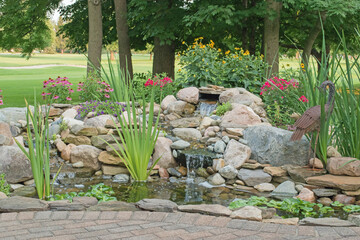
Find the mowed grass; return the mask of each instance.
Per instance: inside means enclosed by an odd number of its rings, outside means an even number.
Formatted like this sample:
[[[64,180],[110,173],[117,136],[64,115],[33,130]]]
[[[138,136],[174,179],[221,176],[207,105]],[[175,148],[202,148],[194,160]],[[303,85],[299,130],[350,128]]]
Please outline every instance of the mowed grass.
[[[36,91],[38,99],[41,99],[42,83],[50,77],[55,78],[59,76],[64,77],[68,77],[70,82],[75,85],[73,89],[76,90],[77,83],[84,80],[86,73],[86,68],[67,66],[58,66],[54,67],[50,67],[33,69],[0,69],[0,88],[4,91],[2,92],[4,104],[0,107],[25,107],[24,98],[33,104],[34,90]],[[79,65],[86,66],[87,60],[85,55],[75,54],[39,54],[35,55],[28,60],[22,57],[18,54],[0,54],[0,67],[17,67],[55,64],[60,65]],[[135,54],[133,57],[134,72],[147,72],[152,70],[152,61],[150,61],[149,55]],[[104,67],[106,68],[107,64],[107,55],[102,56]],[[75,102],[79,101],[78,98],[78,94],[76,91],[72,96]]]
[[[35,90],[39,99],[41,99],[42,86],[42,82],[50,77],[55,79],[57,76],[68,77],[70,82],[74,83],[74,91],[76,88],[76,84],[81,81],[83,81],[86,75],[86,68],[67,66],[58,66],[54,67],[50,67],[34,69],[0,69],[0,88],[4,91],[2,92],[4,103],[1,107],[25,107],[24,98],[25,98],[31,103],[33,103],[34,90]],[[20,56],[20,54],[0,54],[0,67],[14,67],[31,66],[55,64],[58,65],[75,65],[86,66],[87,60],[86,56],[81,54],[36,54],[28,60]],[[133,62],[134,72],[147,72],[152,70],[152,62],[148,54],[133,54]],[[299,65],[299,59],[280,59],[280,68],[289,68],[298,69]],[[106,69],[108,64],[107,61],[107,55],[103,53],[102,62]],[[74,102],[79,102],[78,94],[76,91],[72,96]],[[360,87],[359,79],[354,83],[359,87]]]

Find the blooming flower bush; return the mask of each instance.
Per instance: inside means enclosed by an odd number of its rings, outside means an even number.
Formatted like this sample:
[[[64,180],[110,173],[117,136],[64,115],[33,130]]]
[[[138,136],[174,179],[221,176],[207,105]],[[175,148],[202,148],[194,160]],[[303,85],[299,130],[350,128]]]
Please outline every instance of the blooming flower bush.
[[[102,101],[92,100],[90,101],[86,101],[85,103],[81,104],[80,103],[80,108],[77,110],[78,114],[81,118],[85,117],[88,113],[93,112],[95,116],[97,116],[107,114],[111,114],[115,117],[116,117],[120,114],[125,111],[125,104],[124,104],[117,102],[113,102],[109,100]]]
[[[299,98],[295,97],[301,92],[299,82],[294,79],[288,80],[276,77],[274,77],[269,79],[262,85],[260,94],[265,102],[267,114],[274,124],[279,125],[284,125],[291,124],[293,120],[289,117],[292,113],[296,112],[297,107],[297,103],[294,103],[294,98],[304,103],[310,101],[303,95]]]
[[[215,44],[212,40],[207,44],[202,43],[203,38],[195,38],[193,45],[188,46],[187,50],[182,53],[180,57],[180,61],[179,65],[182,67],[179,71],[179,78],[186,81],[186,85],[199,86],[205,86],[209,84],[221,85],[225,87],[244,87],[253,92],[259,93],[259,88],[261,85],[261,80],[265,73],[266,64],[263,60],[263,56],[256,56],[250,55],[249,51],[245,51],[240,48],[236,48],[224,52],[220,49],[215,48]]]
[[[2,94],[2,90],[0,88],[0,105],[1,105],[5,104],[3,102],[3,98],[1,92]]]
[[[59,77],[55,79],[49,78],[50,79],[44,81],[43,83],[43,87],[44,91],[42,93],[43,99],[53,99],[54,102],[64,103],[72,100],[71,95],[74,91],[71,87],[73,84],[69,82],[67,77]]]
[[[109,84],[104,81],[98,81],[97,78],[90,76],[83,82],[79,82],[78,85],[77,91],[79,92],[79,96],[82,101],[88,101],[96,99],[96,100],[103,101],[110,99],[110,93],[114,91],[114,90]]]

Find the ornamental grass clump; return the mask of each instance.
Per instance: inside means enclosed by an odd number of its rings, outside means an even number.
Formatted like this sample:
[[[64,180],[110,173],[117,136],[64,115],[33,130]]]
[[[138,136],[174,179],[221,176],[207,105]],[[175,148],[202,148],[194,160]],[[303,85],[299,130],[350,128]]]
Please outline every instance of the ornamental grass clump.
[[[49,78],[50,79],[44,81],[43,83],[43,87],[44,91],[41,94],[44,100],[51,100],[54,102],[64,103],[68,102],[72,100],[71,95],[74,91],[71,87],[73,84],[69,82],[67,77],[59,77],[55,79]]]
[[[122,114],[118,114],[119,128],[115,123],[116,131],[120,138],[119,142],[113,135],[113,138],[117,145],[117,150],[115,147],[104,140],[114,151],[118,157],[122,158],[126,167],[135,181],[146,181],[149,176],[151,171],[159,159],[153,159],[152,163],[148,169],[149,162],[159,135],[158,126],[160,113],[155,120],[154,115],[154,104],[155,88],[151,88],[151,96],[149,106],[149,112],[147,116],[145,109],[146,109],[147,105],[144,94],[139,102],[143,112],[137,116],[138,110],[136,107],[136,100],[134,96],[134,91],[129,74],[124,72],[120,67],[119,61],[117,64],[117,72],[109,61],[109,72],[105,71],[102,66],[102,78],[114,88],[114,94],[110,97],[115,101],[125,103],[125,112]]]
[[[18,146],[30,161],[37,192],[39,199],[49,199],[50,195],[50,168],[49,164],[50,154],[50,148],[49,125],[48,119],[50,107],[47,106],[44,108],[36,102],[36,95],[34,98],[34,110],[32,111],[29,105],[25,98],[26,108],[26,116],[27,124],[26,128],[27,138],[29,143],[28,150],[19,142],[14,138],[15,141]]]

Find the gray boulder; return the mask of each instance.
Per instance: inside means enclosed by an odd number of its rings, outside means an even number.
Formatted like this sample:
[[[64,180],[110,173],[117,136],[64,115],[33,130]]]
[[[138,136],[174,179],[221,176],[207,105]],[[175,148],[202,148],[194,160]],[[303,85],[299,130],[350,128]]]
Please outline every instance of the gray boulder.
[[[25,181],[33,178],[31,167],[31,163],[30,162],[25,155],[21,150],[21,149],[16,146],[0,146],[0,174],[5,172],[5,177],[8,183],[17,183]]]
[[[228,179],[235,179],[238,173],[237,169],[231,165],[228,165],[224,167],[219,170],[220,175],[225,178]]]
[[[186,141],[182,140],[179,140],[177,141],[173,143],[172,143],[170,147],[173,149],[180,150],[184,149],[190,146],[190,143]]]
[[[9,123],[13,122],[16,123],[20,120],[26,121],[26,107],[22,108],[11,107],[7,108],[0,109],[0,122],[5,122]],[[34,107],[30,105],[30,108],[33,112]]]
[[[143,199],[134,204],[141,209],[149,211],[164,212],[172,212],[176,211],[178,207],[177,204],[169,200],[161,199]]]
[[[241,168],[238,173],[238,178],[243,181],[244,181],[247,186],[254,186],[263,183],[268,183],[270,182],[272,178],[270,174],[265,173],[262,169],[252,170]]]
[[[275,189],[271,194],[272,197],[276,198],[281,200],[287,198],[291,198],[297,195],[298,193],[296,189],[295,190],[295,186],[294,182],[290,181],[286,181],[277,186]]]
[[[308,164],[308,158],[309,144],[308,140],[304,137],[299,141],[290,141],[290,139],[292,132],[285,130],[269,126],[262,125],[260,126],[255,126],[247,128],[244,132],[244,139],[248,142],[248,146],[251,148],[252,152],[251,158],[263,164],[270,164],[273,166],[281,166],[287,164],[299,165],[303,166]]]
[[[226,146],[225,142],[221,140],[220,140],[216,142],[214,146],[214,151],[218,153],[224,153]]]
[[[209,183],[213,185],[221,185],[225,183],[225,179],[218,173],[217,173],[213,175],[212,175],[209,177],[208,178]]]
[[[251,153],[251,149],[247,146],[233,139],[231,140],[230,140],[225,150],[224,156],[224,160],[226,165],[231,165],[237,169],[241,167],[245,162],[245,161],[249,160]]]
[[[184,140],[190,141],[194,141],[199,140],[202,136],[199,130],[192,128],[177,128],[173,129],[173,134],[177,137],[178,137]]]

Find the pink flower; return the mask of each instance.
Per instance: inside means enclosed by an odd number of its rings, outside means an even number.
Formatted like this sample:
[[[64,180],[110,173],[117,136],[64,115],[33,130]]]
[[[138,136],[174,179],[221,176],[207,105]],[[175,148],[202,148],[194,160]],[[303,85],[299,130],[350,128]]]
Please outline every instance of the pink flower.
[[[0,105],[3,105],[3,101],[4,100],[0,99]]]
[[[74,93],[74,90],[73,89],[69,89],[69,93]]]
[[[77,90],[79,92],[83,90],[79,87]]]
[[[71,101],[73,99],[70,97],[66,97],[66,100]]]
[[[84,83],[80,82],[79,81],[78,86],[83,86],[83,84]]]
[[[44,92],[42,92],[41,96],[45,96],[47,94]]]
[[[60,97],[56,95],[52,98],[54,99],[58,99]]]
[[[103,95],[106,97],[104,98],[110,98],[110,95],[108,94]]]

